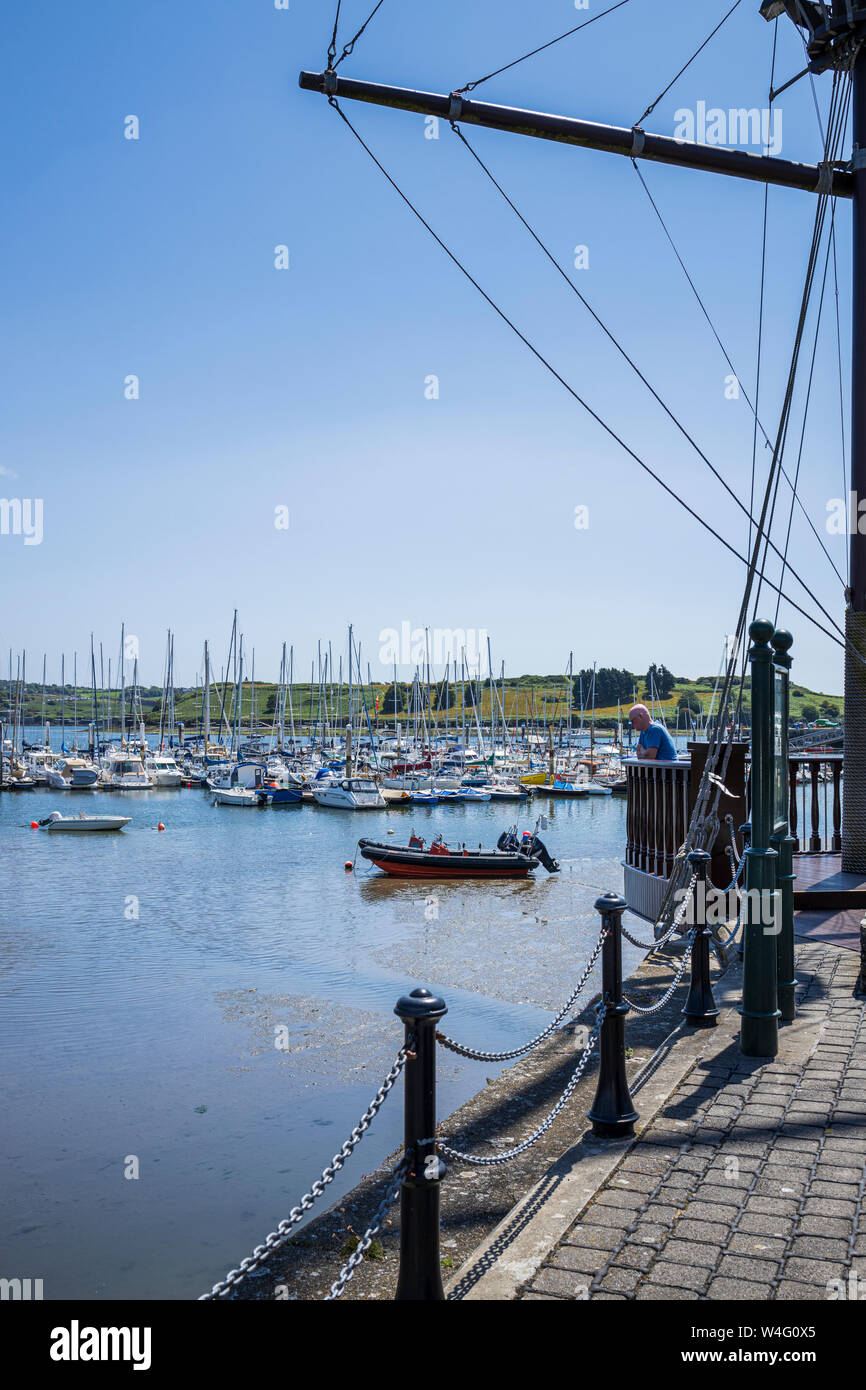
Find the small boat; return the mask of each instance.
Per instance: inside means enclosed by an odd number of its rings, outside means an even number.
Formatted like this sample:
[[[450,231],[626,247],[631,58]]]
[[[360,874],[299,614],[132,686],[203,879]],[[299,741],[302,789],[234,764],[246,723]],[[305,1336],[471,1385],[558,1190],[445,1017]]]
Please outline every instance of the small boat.
[[[449,849],[440,834],[433,840],[429,848],[425,848],[425,841],[413,832],[407,846],[388,845],[362,838],[358,843],[361,856],[391,876],[428,878],[523,878],[542,863],[550,872],[558,872],[558,866],[534,833],[528,833],[519,841],[514,829],[503,832],[496,850],[469,850],[464,845]]]
[[[89,790],[95,788],[99,780],[99,769],[84,758],[69,757],[46,769],[48,785],[55,790]]]
[[[212,790],[212,806],[220,805],[246,807],[266,806],[269,798],[264,790],[237,785],[230,787],[217,787]]]
[[[348,777],[337,781],[317,780],[312,789],[315,800],[322,807],[356,810],[383,808],[387,804],[377,784],[372,778],[356,777]]]
[[[121,831],[130,821],[131,817],[115,816],[91,816],[81,813],[77,816],[64,817],[59,811],[54,811],[46,818],[38,822],[39,828],[52,832]]]

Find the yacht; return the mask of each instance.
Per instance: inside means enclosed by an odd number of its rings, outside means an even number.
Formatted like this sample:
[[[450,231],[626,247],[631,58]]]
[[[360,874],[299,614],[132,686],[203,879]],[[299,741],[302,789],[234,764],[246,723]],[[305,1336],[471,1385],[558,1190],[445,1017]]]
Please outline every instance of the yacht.
[[[145,765],[147,773],[151,778],[155,787],[178,787],[182,785],[183,775],[174,758],[171,754],[157,751],[147,757]]]
[[[99,784],[102,788],[112,790],[149,790],[154,785],[139,756],[131,756],[127,749],[110,749],[105,757],[99,779]]]
[[[323,780],[313,783],[311,790],[315,801],[321,806],[354,810],[384,808],[387,804],[378,785],[372,778],[362,777],[348,777],[340,780],[329,781]]]

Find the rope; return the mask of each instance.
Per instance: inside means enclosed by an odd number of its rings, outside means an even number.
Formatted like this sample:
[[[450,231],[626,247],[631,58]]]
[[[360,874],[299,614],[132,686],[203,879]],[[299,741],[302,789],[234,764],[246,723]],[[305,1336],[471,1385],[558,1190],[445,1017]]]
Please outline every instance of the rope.
[[[333,65],[334,69],[340,65],[346,57],[353,53],[356,42],[362,35],[384,2],[384,0],[379,0],[360,28],[349,42],[345,45],[339,58]]]
[[[469,83],[462,87],[455,89],[455,93],[465,93],[473,90],[479,85],[512,68],[543,51],[551,47],[627,4],[630,0],[619,0],[614,5],[540,46],[484,76]]]
[[[450,259],[494,311],[536,358],[584,409],[597,424],[681,507],[741,563],[749,565],[749,561],[671,488],[592,408],[552,365],[487,293],[434,230],[384,167],[346,116],[335,97],[331,95],[327,100],[398,195]],[[785,594],[786,601],[808,621],[838,645],[844,647],[844,639],[835,636],[789,596]],[[767,581],[770,588],[777,588],[771,582]]]
[[[752,507],[748,508],[663,399],[559,263],[519,210],[473,147],[456,122],[450,121],[451,128],[511,209],[569,288],[577,297],[623,358],[735,503],[749,520],[750,545],[753,525],[754,489],[752,495]],[[831,623],[837,626],[840,637],[844,634],[827,609],[823,608],[815,594],[792,567],[788,566],[789,571]],[[783,562],[786,558],[770,538],[765,537],[770,546]],[[754,478],[754,457],[753,453],[753,482]]]
[[[738,7],[742,0],[736,0],[733,5],[676,75],[648,107],[634,125],[639,127],[645,118],[652,113],[656,106],[670,90],[697,57],[715,36]]]

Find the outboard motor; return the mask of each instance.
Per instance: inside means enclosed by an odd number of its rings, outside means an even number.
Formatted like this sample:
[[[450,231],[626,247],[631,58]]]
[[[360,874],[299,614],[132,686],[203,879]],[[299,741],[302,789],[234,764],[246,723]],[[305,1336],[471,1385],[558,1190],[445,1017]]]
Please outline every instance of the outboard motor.
[[[511,827],[501,834],[497,842],[497,847],[500,851],[507,852],[524,852],[524,848],[517,836],[516,827]]]
[[[552,858],[541,840],[535,834],[531,837],[530,846],[528,852],[535,857],[537,857],[541,863],[549,873],[560,872],[560,867],[558,861]]]

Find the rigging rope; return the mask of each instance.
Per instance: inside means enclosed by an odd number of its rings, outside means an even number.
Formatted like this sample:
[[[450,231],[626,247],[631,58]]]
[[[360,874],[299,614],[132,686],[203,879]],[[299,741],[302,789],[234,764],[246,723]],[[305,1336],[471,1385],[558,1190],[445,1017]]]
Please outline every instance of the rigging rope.
[[[691,64],[709,43],[739,6],[741,0],[736,1],[699,47],[675,76],[649,106],[634,124],[638,128],[645,118],[652,113],[656,106],[670,90]]]
[[[534,345],[483,288],[434,230],[384,167],[345,114],[335,96],[329,96],[329,103],[337,112],[352,134],[401,199],[449,258],[501,319],[549,372],[619,446],[691,516],[740,562],[751,567],[750,561],[725,539],[654,471],[579,394]],[[792,607],[838,645],[844,646],[844,640],[836,636],[787,595],[785,597]],[[777,588],[771,582],[767,581],[770,588]]]
[[[352,38],[344,47],[339,58],[334,62],[336,50],[337,23],[339,19],[341,0],[338,0],[337,13],[331,47],[328,52],[328,70],[333,71],[343,62],[345,58],[353,53],[356,42],[362,35],[384,2],[384,0],[379,0],[367,18]]]
[[[472,91],[478,86],[496,76],[510,69],[567,38],[627,4],[630,0],[618,0],[615,4],[603,11],[516,59],[506,64],[483,77],[470,82],[462,87],[455,89],[455,93],[464,93]]]
[[[519,210],[473,147],[456,122],[450,121],[451,128],[559,274],[564,282],[572,291],[674,424],[750,522],[750,543],[754,518],[751,512],[660,395],[578,288]],[[806,583],[790,565],[789,572],[843,637],[842,630]],[[786,560],[781,551],[767,538],[771,547],[781,560]]]

